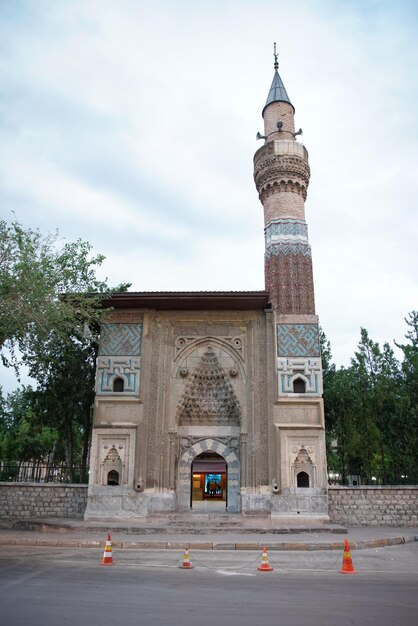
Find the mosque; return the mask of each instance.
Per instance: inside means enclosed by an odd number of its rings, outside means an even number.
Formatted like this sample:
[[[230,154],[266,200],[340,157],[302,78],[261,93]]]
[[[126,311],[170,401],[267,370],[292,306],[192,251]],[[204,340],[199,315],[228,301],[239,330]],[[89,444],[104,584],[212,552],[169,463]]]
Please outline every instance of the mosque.
[[[307,150],[299,140],[300,131],[295,131],[294,108],[281,79],[275,53],[274,76],[262,113],[265,133],[256,137],[265,141],[254,155],[254,180],[264,212],[265,258],[265,291],[226,292],[130,292],[114,294],[106,304],[112,307],[102,318],[96,380],[96,393],[86,520],[139,518],[170,513],[214,509],[242,515],[268,515],[286,520],[301,517],[328,520],[325,435],[318,319],[315,312],[312,258],[304,207],[310,175]]]

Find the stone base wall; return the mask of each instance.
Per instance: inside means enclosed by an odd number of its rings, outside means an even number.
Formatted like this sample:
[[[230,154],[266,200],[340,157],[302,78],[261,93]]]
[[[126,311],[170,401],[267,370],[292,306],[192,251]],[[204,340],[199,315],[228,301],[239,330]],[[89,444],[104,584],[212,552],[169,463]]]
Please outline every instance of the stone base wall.
[[[418,526],[418,486],[363,486],[361,487],[329,487],[328,492],[329,514],[331,522],[356,526]]]
[[[88,500],[84,518],[87,521],[110,520],[116,520],[146,517],[153,514],[167,514],[176,511],[176,495],[173,491],[164,493],[152,492],[137,492],[131,488],[123,486],[110,486],[90,485],[88,492]]]
[[[57,518],[83,518],[87,502],[87,485],[38,484],[30,483],[0,483],[0,519],[17,519],[46,518],[50,517]]]
[[[335,523],[356,526],[418,526],[418,486],[384,486],[380,487],[365,486],[361,487],[328,487],[328,503],[330,520]],[[87,501],[87,485],[66,485],[23,483],[0,483],[0,519],[63,518],[84,518]],[[158,511],[172,511],[176,508],[173,494],[154,494],[152,505],[149,501],[142,511],[137,505],[134,510],[125,511],[128,517],[146,515]],[[243,513],[277,513],[272,505],[275,497],[260,495],[242,497]],[[120,511],[114,511],[108,508],[109,503],[101,500],[98,512],[93,505],[86,518],[108,516],[112,511],[115,517],[123,516]],[[145,500],[148,494],[135,494],[138,500]]]

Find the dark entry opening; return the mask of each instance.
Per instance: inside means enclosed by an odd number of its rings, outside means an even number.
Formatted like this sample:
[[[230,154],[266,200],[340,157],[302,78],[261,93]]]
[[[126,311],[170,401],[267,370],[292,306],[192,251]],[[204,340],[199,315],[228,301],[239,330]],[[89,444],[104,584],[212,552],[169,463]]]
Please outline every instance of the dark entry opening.
[[[225,459],[217,453],[207,451],[197,456],[194,460],[192,466],[191,497],[191,507],[193,507],[193,502],[218,502],[227,504],[227,465]]]
[[[119,473],[115,470],[110,470],[107,476],[107,485],[113,485],[111,486],[119,485]]]
[[[113,386],[113,391],[116,392],[123,392],[124,390],[124,381],[122,378],[118,377],[114,379]]]
[[[294,393],[305,393],[306,391],[306,384],[304,380],[300,378],[296,378],[293,383],[293,389]]]
[[[310,480],[309,481],[309,476],[306,472],[302,471],[297,474],[297,487],[305,488],[309,488],[309,484]]]

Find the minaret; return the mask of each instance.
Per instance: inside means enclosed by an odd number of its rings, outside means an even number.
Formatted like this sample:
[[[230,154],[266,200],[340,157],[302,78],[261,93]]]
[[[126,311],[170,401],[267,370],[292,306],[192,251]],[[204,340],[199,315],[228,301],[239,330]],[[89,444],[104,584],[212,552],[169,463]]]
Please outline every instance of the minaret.
[[[276,314],[315,314],[311,251],[309,244],[304,206],[310,174],[307,151],[302,144],[296,141],[296,136],[294,122],[294,109],[278,72],[277,54],[275,49],[274,77],[263,111],[265,145],[258,150],[254,157],[254,177],[259,196],[264,208],[265,232],[265,286]]]
[[[276,48],[274,44],[274,76],[262,114],[264,121],[264,135],[257,134],[257,139],[265,139],[264,145],[254,155],[254,179],[264,211],[265,233],[265,287],[274,311],[277,388],[272,416],[275,441],[275,477],[277,481],[276,493],[280,492],[283,498],[295,488],[308,495],[307,487],[316,489],[323,504],[322,513],[326,515],[326,492],[327,484],[321,360],[319,342],[318,319],[315,313],[312,261],[304,207],[310,175],[307,149],[296,139],[303,131],[295,132],[294,119],[295,111],[279,74]],[[272,499],[272,506],[279,506],[277,497]],[[290,500],[286,504],[290,511],[293,505]],[[305,506],[310,507],[309,495]]]

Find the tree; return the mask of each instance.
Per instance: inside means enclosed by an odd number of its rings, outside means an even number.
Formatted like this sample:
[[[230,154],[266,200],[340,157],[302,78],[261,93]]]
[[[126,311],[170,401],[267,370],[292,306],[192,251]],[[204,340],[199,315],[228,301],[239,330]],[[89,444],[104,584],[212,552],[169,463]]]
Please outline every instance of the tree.
[[[97,353],[97,343],[94,338],[80,338],[72,335],[64,341],[56,338],[47,343],[44,359],[34,358],[26,359],[30,367],[30,373],[38,382],[36,405],[38,417],[45,425],[50,425],[58,430],[63,446],[63,459],[68,470],[69,478],[73,479],[74,465],[81,466],[81,473],[86,477],[92,421],[92,410],[94,399],[95,366]]]
[[[26,229],[16,221],[9,224],[0,220],[0,350],[4,364],[17,368],[22,361],[28,366],[30,375],[38,382],[38,389],[29,393],[33,420],[43,428],[53,430],[57,435],[54,451],[64,449],[62,459],[70,469],[76,463],[86,467],[91,429],[97,339],[96,334],[103,311],[103,300],[116,291],[125,291],[129,285],[124,284],[110,290],[106,283],[97,279],[95,272],[105,258],[101,255],[91,256],[91,244],[80,240],[64,244],[57,234],[44,236],[38,230]]]
[[[34,463],[38,461],[53,461],[52,457],[59,441],[59,431],[52,425],[46,425],[39,418],[36,408],[36,392],[29,386],[17,390],[7,396],[0,406],[0,460],[8,465],[17,466],[26,461]]]
[[[362,328],[359,345],[349,367],[337,369],[331,362],[330,346],[324,335],[321,341],[323,358],[325,415],[326,419],[329,467],[341,473],[344,481],[349,473],[357,473],[370,481],[373,474],[383,483],[410,481],[417,472],[418,454],[418,314],[414,311],[406,321],[411,329],[406,336],[410,343],[399,345],[405,356],[401,365],[388,343],[384,343],[382,348],[370,338],[366,329]]]
[[[399,455],[402,455],[404,468],[411,478],[413,473],[418,480],[418,311],[412,311],[405,320],[409,329],[404,337],[411,343],[401,344],[395,343],[403,352],[402,372],[404,389],[402,418],[396,444],[399,451]]]
[[[388,482],[389,474],[396,467],[400,467],[401,459],[396,458],[393,451],[392,442],[396,435],[402,392],[400,364],[395,358],[393,351],[389,344],[385,343],[382,350],[378,344],[370,339],[366,330],[361,328],[361,340],[352,362],[353,375],[356,383],[355,388],[358,426],[363,434],[364,455],[362,466],[368,469],[378,468],[382,470],[382,482]]]
[[[17,349],[23,354],[40,353],[40,347],[52,334],[66,339],[75,330],[94,323],[100,318],[100,302],[109,291],[106,283],[98,280],[95,275],[96,268],[100,266],[104,258],[101,254],[91,257],[91,245],[80,240],[64,244],[57,233],[44,236],[39,231],[24,227],[15,220],[9,226],[3,219],[0,223],[0,349],[3,362],[7,365],[18,363]],[[3,349],[10,349],[11,358]]]

